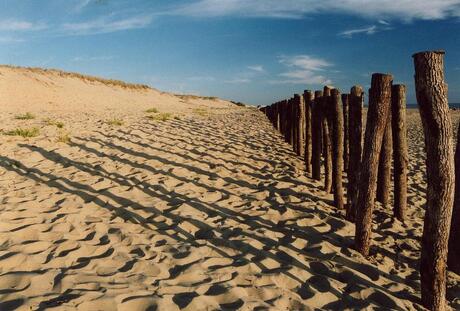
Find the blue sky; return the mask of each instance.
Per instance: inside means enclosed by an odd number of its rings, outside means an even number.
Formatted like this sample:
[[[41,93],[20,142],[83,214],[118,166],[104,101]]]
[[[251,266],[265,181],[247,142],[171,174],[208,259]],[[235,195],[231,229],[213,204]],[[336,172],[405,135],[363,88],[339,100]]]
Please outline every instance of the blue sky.
[[[415,103],[414,91],[412,53],[423,50],[446,49],[446,79],[449,85],[449,98],[451,102],[460,102],[460,0],[247,0],[5,0],[0,0],[0,63],[5,64],[54,68],[148,84],[160,90],[214,96],[255,104],[265,105],[308,89],[319,89],[325,84],[332,84],[346,93],[354,83],[369,88],[371,72],[391,72],[396,82],[408,85],[408,103]]]

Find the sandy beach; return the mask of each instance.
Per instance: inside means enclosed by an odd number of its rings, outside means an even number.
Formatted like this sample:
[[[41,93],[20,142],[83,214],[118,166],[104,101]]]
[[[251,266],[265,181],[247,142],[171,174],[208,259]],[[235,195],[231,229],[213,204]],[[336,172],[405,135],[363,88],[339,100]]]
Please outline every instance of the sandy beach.
[[[0,67],[0,112],[2,153],[0,159],[0,310],[318,310],[370,309],[391,310],[424,310],[420,303],[420,278],[418,268],[424,211],[426,185],[423,135],[417,109],[408,111],[409,166],[408,219],[404,224],[392,219],[392,213],[376,203],[370,259],[353,250],[354,225],[344,219],[345,212],[332,207],[332,195],[322,191],[322,184],[306,176],[303,161],[273,128],[264,115],[253,107],[240,107],[220,99],[180,97],[150,89],[133,89],[46,72],[5,67]],[[447,296],[452,309],[460,309],[460,276],[449,273]],[[37,136],[28,138],[9,135],[18,128],[38,130]],[[453,124],[457,124],[460,112],[452,112]],[[29,112],[34,117],[17,119]]]

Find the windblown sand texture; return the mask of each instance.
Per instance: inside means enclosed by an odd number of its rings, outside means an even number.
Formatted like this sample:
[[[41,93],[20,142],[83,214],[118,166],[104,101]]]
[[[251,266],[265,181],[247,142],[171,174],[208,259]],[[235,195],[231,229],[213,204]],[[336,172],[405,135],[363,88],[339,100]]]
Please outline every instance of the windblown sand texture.
[[[252,108],[239,107],[221,100],[183,99],[153,90],[135,90],[46,73],[3,67],[0,71],[0,121],[3,132],[20,127],[39,127],[39,137],[1,136],[0,175],[0,310],[341,310],[346,309],[419,310],[420,284],[418,267],[425,201],[425,178],[423,137],[417,110],[408,112],[408,131],[410,158],[408,220],[406,224],[391,220],[391,212],[376,204],[372,257],[366,259],[352,249],[355,226],[344,219],[344,212],[332,208],[332,196],[322,192],[322,184],[305,177],[303,160],[297,157],[260,112]],[[460,276],[449,274],[448,298],[452,308],[460,308]],[[35,113],[35,120],[16,120],[15,114],[29,112]],[[145,116],[172,113],[165,121]],[[56,141],[63,131],[71,139],[66,143]],[[108,124],[110,117],[123,120],[121,125]],[[62,121],[65,125],[59,129],[48,120]],[[157,114],[144,112],[151,107],[159,108]]]

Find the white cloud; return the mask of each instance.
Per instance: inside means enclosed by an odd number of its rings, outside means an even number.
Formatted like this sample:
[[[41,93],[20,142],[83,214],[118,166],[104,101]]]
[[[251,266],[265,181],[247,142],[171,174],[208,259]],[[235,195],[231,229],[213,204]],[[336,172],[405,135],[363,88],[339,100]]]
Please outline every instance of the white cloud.
[[[283,79],[270,82],[272,83],[306,84],[314,85],[325,84],[332,84],[331,80],[324,76],[324,72],[333,65],[326,60],[307,55],[297,55],[293,56],[282,56],[279,58],[279,62],[289,68],[289,70],[278,75]]]
[[[328,67],[332,66],[332,64],[320,58],[316,58],[308,55],[298,55],[294,56],[280,56],[279,62],[286,65],[290,67],[298,67],[304,70],[315,71],[321,71]]]
[[[321,13],[345,13],[369,18],[388,19],[396,19],[408,21],[415,19],[422,19],[429,20],[460,16],[460,0],[400,0],[396,2],[393,0],[324,0],[320,1],[316,0],[250,0],[200,0],[192,3],[184,5],[176,9],[175,13],[190,16],[204,16],[213,17],[234,15],[252,17],[293,18],[300,18],[308,14]]]
[[[339,35],[343,37],[350,38],[354,35],[359,34],[365,34],[369,35],[374,34],[377,32],[377,26],[375,25],[371,26],[362,28],[346,30],[339,33]]]
[[[247,66],[247,68],[253,71],[261,73],[265,72],[265,70],[263,66],[261,65],[254,65],[252,66]]]
[[[94,34],[109,33],[119,31],[135,29],[145,28],[151,24],[153,20],[153,15],[149,14],[150,15],[138,15],[125,18],[114,18],[113,16],[105,17],[101,17],[97,19],[89,21],[74,23],[67,23],[62,26],[62,30],[68,34],[81,35],[89,35]]]
[[[35,23],[27,21],[15,20],[10,19],[6,20],[0,21],[0,31],[35,31],[42,30],[47,28],[47,25],[43,23]]]

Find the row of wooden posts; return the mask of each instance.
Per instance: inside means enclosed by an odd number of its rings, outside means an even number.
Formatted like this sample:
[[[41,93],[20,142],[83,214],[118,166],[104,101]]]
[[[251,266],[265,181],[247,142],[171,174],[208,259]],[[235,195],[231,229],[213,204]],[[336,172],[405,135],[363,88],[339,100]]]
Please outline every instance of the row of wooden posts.
[[[393,185],[394,199],[392,212],[395,218],[404,221],[406,216],[407,200],[408,151],[406,121],[406,86],[393,84],[393,75],[376,73],[372,75],[365,133],[363,129],[363,114],[364,92],[361,86],[353,86],[349,94],[340,94],[338,89],[327,86],[321,91],[305,91],[302,95],[296,94],[293,98],[275,103],[262,109],[274,126],[292,146],[294,151],[305,159],[306,171],[314,180],[322,181],[321,166],[324,166],[324,191],[334,194],[334,204],[337,209],[345,209],[346,218],[356,223],[355,248],[365,256],[369,256],[374,200],[380,201],[385,207],[390,207],[391,168],[393,163]],[[444,80],[444,51],[414,53],[416,94],[425,137],[427,180],[427,201],[422,242],[421,265],[422,304],[432,310],[445,310],[445,301],[447,258],[449,249],[449,269],[460,275],[460,184],[456,188],[456,204],[454,209],[454,195],[455,175],[452,139],[453,133],[447,98],[447,86]],[[345,203],[342,172],[347,172],[347,194]],[[460,179],[460,146],[456,153],[457,171]],[[460,144],[460,135],[458,135],[458,147]]]

